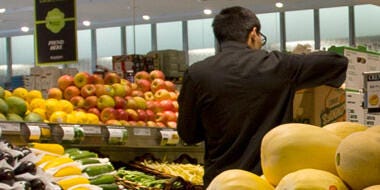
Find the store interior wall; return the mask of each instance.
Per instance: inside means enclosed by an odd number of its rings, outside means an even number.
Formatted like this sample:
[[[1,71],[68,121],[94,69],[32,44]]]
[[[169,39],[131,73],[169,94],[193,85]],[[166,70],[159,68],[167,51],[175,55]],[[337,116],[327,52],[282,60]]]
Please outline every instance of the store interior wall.
[[[92,64],[96,64],[111,68],[111,56],[116,55],[121,55],[123,43],[126,45],[126,50],[128,54],[145,54],[153,50],[173,49],[186,51],[188,54],[188,64],[191,64],[215,53],[215,42],[211,26],[212,18],[207,18],[203,19],[150,24],[82,30],[78,31],[78,52],[79,64],[59,65],[59,67],[75,67],[79,70],[92,72],[93,68]],[[309,44],[313,47],[315,43],[315,35],[314,10],[301,10],[285,12],[286,39],[281,39],[280,30],[280,13],[275,13],[257,14],[262,23],[262,32],[268,36],[268,43],[264,48],[268,50],[281,50],[280,46],[281,40],[285,40],[286,44],[286,50],[290,51],[298,44]],[[0,38],[0,85],[4,85],[12,76],[28,75],[31,67],[34,67],[34,40],[33,35],[26,35],[24,36],[17,36]],[[321,49],[326,49],[332,45],[341,46],[347,46],[350,44],[349,39],[349,7],[335,7],[319,9],[320,31],[319,29]],[[355,39],[356,45],[362,45],[371,50],[380,51],[380,23],[375,20],[380,17],[380,7],[373,5],[358,5],[354,7]],[[96,38],[96,60],[92,60],[94,53],[92,38],[93,30],[95,30]],[[6,41],[10,38],[11,50],[8,50]],[[7,71],[8,64],[8,60],[11,60],[11,72]],[[7,59],[8,51],[11,51],[11,59]],[[122,35],[125,35],[126,42],[121,41]],[[187,31],[182,30],[185,23],[187,26]],[[124,33],[122,32],[121,28],[125,28]],[[156,27],[152,31],[152,25]],[[153,34],[157,37],[152,38]]]

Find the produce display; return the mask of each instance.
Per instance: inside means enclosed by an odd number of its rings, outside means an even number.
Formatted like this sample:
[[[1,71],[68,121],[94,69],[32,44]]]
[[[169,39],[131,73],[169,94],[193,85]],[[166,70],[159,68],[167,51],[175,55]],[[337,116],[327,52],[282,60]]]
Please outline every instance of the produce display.
[[[35,90],[29,90],[19,87],[11,91],[0,89],[0,120],[36,122],[64,123],[83,124],[101,124],[131,126],[162,127],[176,128],[176,123],[178,112],[178,105],[177,101],[178,91],[174,83],[165,79],[163,72],[159,70],[154,70],[150,72],[142,71],[137,72],[134,77],[134,83],[122,78],[118,74],[111,72],[106,73],[103,77],[97,74],[90,74],[86,72],[79,72],[73,76],[69,75],[63,75],[57,79],[57,86],[48,90],[46,99],[43,97],[41,91]]]

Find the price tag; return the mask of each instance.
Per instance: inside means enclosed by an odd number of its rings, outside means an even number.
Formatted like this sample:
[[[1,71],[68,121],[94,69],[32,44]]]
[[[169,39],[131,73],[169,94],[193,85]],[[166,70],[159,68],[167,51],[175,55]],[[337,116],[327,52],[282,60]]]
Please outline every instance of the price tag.
[[[70,141],[74,140],[75,134],[75,132],[74,127],[62,126],[63,134],[62,140],[66,140]]]
[[[133,134],[136,136],[151,136],[151,130],[148,128],[134,128],[133,130]]]
[[[101,127],[99,126],[82,126],[83,129],[85,134],[88,135],[100,135],[101,133]]]
[[[119,127],[121,128],[113,127],[107,127],[107,128],[109,135],[108,143],[113,144],[122,144],[126,142],[127,136],[127,129],[125,128]]]
[[[123,138],[123,129],[108,128],[109,134],[109,138]]]
[[[31,125],[29,125],[27,126],[30,132],[29,140],[39,140],[41,135],[41,131],[39,126]]]
[[[161,145],[175,145],[179,143],[179,136],[177,132],[178,131],[171,131],[165,130],[161,130],[160,132],[162,137],[161,141]]]
[[[21,128],[20,129],[20,124],[18,123],[0,123],[0,128],[1,128],[3,132],[20,132]]]

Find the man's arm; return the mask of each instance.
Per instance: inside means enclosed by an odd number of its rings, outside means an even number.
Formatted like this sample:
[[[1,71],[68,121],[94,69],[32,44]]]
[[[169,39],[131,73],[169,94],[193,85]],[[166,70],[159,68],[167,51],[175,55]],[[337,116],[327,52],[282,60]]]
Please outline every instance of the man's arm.
[[[179,108],[179,115],[177,121],[177,130],[179,135],[183,141],[190,144],[194,144],[200,142],[204,140],[203,128],[201,123],[200,112],[198,109],[196,95],[195,85],[188,74],[187,70],[184,75],[183,82],[180,93],[178,98]]]

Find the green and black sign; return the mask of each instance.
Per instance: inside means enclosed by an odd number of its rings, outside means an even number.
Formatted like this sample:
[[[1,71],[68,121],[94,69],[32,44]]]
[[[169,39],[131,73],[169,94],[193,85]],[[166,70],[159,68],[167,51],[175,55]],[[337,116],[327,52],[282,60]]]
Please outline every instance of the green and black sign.
[[[37,65],[56,64],[62,64],[77,63],[78,56],[77,55],[77,36],[76,13],[76,0],[35,0],[35,37],[36,63]]]

